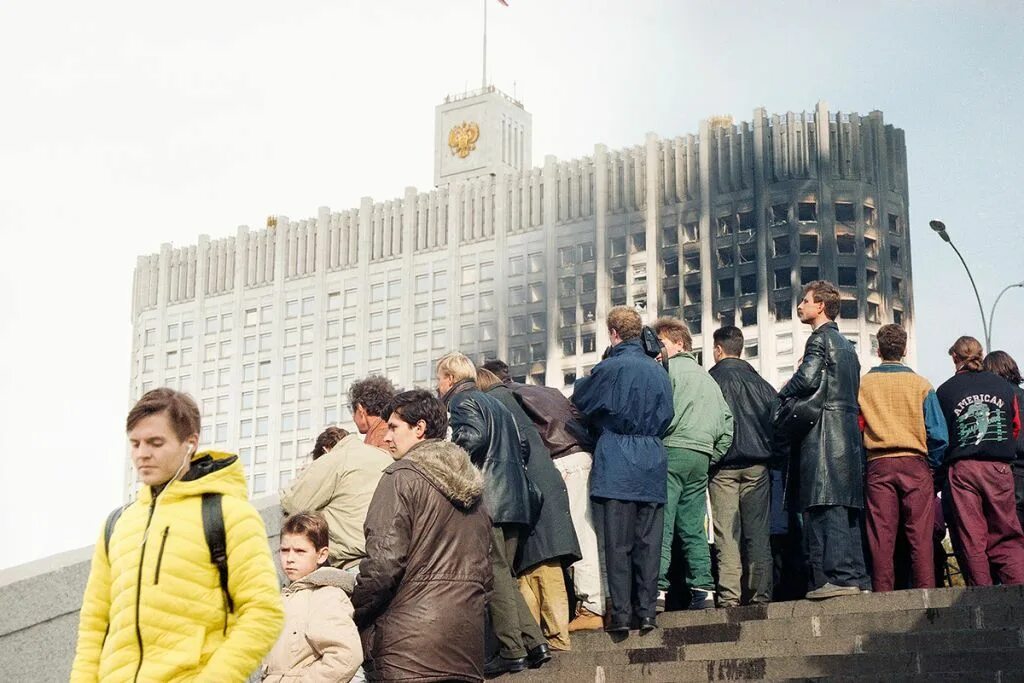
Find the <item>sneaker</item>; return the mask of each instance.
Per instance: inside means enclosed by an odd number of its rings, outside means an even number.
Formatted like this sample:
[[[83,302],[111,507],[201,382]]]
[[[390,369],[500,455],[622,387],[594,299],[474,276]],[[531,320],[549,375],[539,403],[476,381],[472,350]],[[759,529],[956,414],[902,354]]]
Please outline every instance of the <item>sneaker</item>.
[[[698,610],[711,609],[715,608],[714,591],[701,589],[691,589],[691,600],[688,610]]]
[[[825,599],[842,596],[856,595],[861,593],[861,589],[856,586],[839,586],[829,583],[827,583],[822,586],[807,593],[804,597],[809,600],[814,600]]]
[[[656,602],[656,607],[655,609],[656,613],[663,613],[666,608],[666,603],[667,591],[659,591]]]
[[[594,613],[584,607],[579,607],[575,618],[570,622],[568,627],[570,632],[600,630],[604,627],[603,616]]]

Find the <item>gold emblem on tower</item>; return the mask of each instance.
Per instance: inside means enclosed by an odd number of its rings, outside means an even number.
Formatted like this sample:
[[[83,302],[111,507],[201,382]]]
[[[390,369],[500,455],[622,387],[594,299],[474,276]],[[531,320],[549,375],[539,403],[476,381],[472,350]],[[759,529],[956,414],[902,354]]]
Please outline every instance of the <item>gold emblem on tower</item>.
[[[459,125],[454,126],[449,133],[448,139],[448,143],[453,155],[456,155],[464,159],[475,149],[475,143],[479,140],[480,132],[478,124],[474,122],[464,122]]]

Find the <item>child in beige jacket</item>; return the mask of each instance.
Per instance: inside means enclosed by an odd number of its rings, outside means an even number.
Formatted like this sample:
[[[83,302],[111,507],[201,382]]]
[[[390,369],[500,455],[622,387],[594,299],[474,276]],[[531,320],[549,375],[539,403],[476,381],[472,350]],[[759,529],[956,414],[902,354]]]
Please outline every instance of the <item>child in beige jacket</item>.
[[[358,631],[353,621],[353,607],[347,594],[354,585],[354,574],[323,565],[329,556],[327,523],[319,513],[299,513],[288,518],[282,527],[280,547],[281,568],[291,583],[283,590],[285,624],[281,635],[262,665],[262,680],[266,683],[296,683],[347,682],[353,679],[362,662],[362,649]]]

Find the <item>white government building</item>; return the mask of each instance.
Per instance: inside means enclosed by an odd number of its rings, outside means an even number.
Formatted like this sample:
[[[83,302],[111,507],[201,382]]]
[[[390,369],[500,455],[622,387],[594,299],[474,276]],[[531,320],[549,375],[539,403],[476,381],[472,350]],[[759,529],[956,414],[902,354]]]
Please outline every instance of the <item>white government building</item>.
[[[876,328],[893,321],[914,327],[904,132],[884,123],[881,111],[862,116],[832,112],[821,102],[813,112],[770,116],[758,108],[749,123],[718,116],[701,122],[698,134],[665,139],[649,133],[642,144],[617,151],[596,144],[591,155],[566,162],[548,155],[540,168],[531,163],[531,116],[519,102],[492,87],[448,98],[436,108],[435,188],[425,193],[409,186],[402,197],[379,203],[365,196],[359,207],[336,212],[322,206],[315,217],[296,221],[277,215],[261,231],[240,227],[236,235],[178,248],[164,243],[160,253],[139,257],[134,277],[131,400],[160,385],[191,392],[202,410],[202,445],[239,453],[255,496],[284,487],[306,461],[317,433],[332,423],[353,429],[346,391],[353,381],[371,374],[387,375],[398,387],[432,387],[435,361],[449,350],[458,349],[475,359],[501,357],[521,381],[570,389],[597,362],[609,339],[601,321],[612,305],[634,305],[648,321],[665,314],[685,318],[704,359],[711,359],[711,332],[721,324],[738,324],[747,339],[745,357],[771,382],[780,386],[794,370],[808,333],[794,316],[801,283],[820,278],[836,281],[843,294],[841,330],[858,345],[863,366],[873,365]],[[131,496],[137,486],[131,464],[126,465],[126,495]]]

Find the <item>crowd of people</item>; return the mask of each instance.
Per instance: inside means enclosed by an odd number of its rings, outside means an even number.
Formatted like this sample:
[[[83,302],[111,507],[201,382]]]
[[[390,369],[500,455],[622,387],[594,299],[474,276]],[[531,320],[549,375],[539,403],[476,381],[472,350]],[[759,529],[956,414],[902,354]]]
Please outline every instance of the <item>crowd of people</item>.
[[[648,329],[635,309],[615,306],[606,317],[611,348],[568,398],[556,389],[510,381],[507,364],[495,359],[478,366],[456,351],[436,365],[437,391],[397,391],[388,380],[374,376],[353,384],[349,396],[359,435],[331,426],[316,441],[312,462],[280,497],[284,516],[279,551],[282,591],[262,520],[246,499],[245,473],[234,454],[198,450],[200,414],[192,398],[169,389],[149,391],[132,409],[125,424],[141,486],[138,500],[109,515],[95,550],[83,604],[72,681],[168,680],[241,681],[258,667],[264,681],[471,680],[543,666],[581,630],[649,633],[664,609],[711,609],[797,598],[819,599],[941,584],[948,560],[941,541],[948,533],[960,571],[968,585],[1024,584],[1022,378],[1015,361],[1001,350],[985,355],[977,339],[960,336],[948,351],[956,373],[937,389],[903,363],[908,335],[900,325],[884,325],[877,334],[880,363],[862,376],[857,351],[838,329],[839,293],[831,282],[808,284],[796,313],[812,330],[800,366],[778,393],[743,359],[743,331],[730,325],[714,331],[714,367],[703,369],[684,321],[661,317]]]

